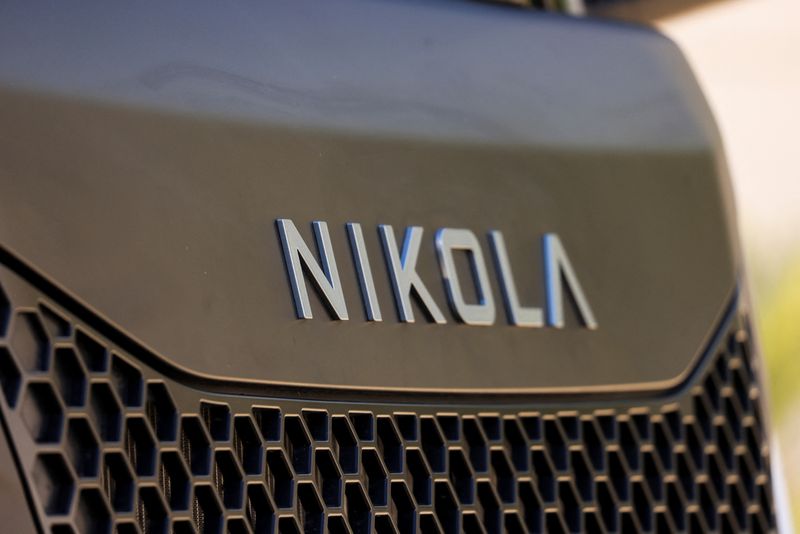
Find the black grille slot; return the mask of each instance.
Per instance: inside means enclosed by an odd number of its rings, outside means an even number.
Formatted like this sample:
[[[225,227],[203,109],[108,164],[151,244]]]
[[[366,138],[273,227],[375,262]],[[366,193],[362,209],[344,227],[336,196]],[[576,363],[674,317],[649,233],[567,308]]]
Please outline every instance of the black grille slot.
[[[32,500],[33,512],[45,531],[74,532],[241,532],[578,532],[769,531],[774,529],[768,450],[759,408],[760,394],[747,333],[738,315],[723,326],[692,381],[681,391],[663,400],[515,401],[511,408],[437,403],[401,405],[271,399],[266,386],[264,399],[202,392],[159,374],[60,307],[58,302],[7,270],[2,270],[2,285],[15,291],[0,291],[0,399],[4,421]]]

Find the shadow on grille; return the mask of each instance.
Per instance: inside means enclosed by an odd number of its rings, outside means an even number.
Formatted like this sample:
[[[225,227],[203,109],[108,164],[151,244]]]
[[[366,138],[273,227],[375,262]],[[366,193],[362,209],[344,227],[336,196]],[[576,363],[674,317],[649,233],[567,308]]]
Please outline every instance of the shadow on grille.
[[[0,381],[3,415],[41,526],[55,532],[295,532],[641,532],[769,531],[774,529],[766,443],[759,411],[760,398],[744,329],[731,327],[723,333],[703,373],[684,396],[670,401],[583,407],[532,405],[502,411],[447,405],[429,405],[411,411],[402,406],[307,402],[203,394],[160,376],[28,287],[19,300],[0,291]],[[5,286],[27,284],[3,270]]]

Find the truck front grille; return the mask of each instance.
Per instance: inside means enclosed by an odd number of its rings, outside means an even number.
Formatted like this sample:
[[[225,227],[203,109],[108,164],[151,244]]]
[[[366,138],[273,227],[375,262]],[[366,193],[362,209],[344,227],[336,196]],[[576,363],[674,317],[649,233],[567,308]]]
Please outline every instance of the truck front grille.
[[[339,398],[315,401],[278,396],[266,385],[261,396],[227,394],[156,371],[130,342],[121,349],[119,331],[112,340],[95,326],[105,323],[31,275],[12,271],[6,264],[0,272],[0,377],[3,424],[30,499],[31,513],[43,530],[57,532],[410,532],[702,532],[771,531],[774,527],[768,452],[760,410],[761,394],[747,331],[735,303],[688,382],[665,397],[627,399],[624,394],[593,398],[542,397],[503,403],[501,396],[477,402],[415,400],[412,395],[396,401]]]

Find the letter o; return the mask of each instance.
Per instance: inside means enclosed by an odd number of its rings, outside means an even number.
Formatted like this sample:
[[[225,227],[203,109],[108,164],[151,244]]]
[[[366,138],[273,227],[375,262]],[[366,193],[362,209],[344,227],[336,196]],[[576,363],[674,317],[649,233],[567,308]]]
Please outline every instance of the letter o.
[[[466,324],[475,325],[493,325],[496,313],[493,295],[489,280],[487,269],[479,241],[472,231],[465,229],[442,228],[437,231],[435,238],[436,247],[445,287],[450,305],[457,319]],[[471,304],[466,302],[462,292],[453,256],[455,250],[466,251],[469,255],[473,280],[475,282],[478,295],[478,304]]]

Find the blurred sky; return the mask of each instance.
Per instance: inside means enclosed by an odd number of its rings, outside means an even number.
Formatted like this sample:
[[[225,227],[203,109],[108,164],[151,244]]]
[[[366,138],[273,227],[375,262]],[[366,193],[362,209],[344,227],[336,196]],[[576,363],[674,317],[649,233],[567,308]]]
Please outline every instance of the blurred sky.
[[[740,227],[755,305],[761,345],[767,361],[773,422],[780,445],[786,482],[790,489],[795,525],[800,524],[800,367],[800,0],[727,0],[659,22],[659,27],[680,45],[693,67],[714,112],[721,131],[736,193]]]

